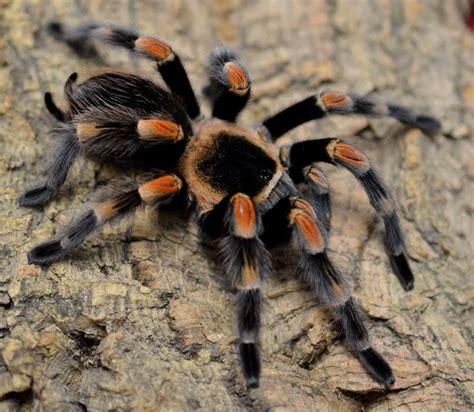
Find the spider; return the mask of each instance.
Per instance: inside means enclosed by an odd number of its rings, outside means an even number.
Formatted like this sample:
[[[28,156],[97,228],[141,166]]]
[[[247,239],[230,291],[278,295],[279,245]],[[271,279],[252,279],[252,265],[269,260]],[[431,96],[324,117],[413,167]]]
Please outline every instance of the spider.
[[[85,213],[75,219],[52,239],[33,248],[28,254],[29,264],[47,265],[64,258],[83,243],[87,237],[108,223],[123,217],[143,205],[158,208],[195,208],[197,222],[204,236],[214,241],[227,280],[236,293],[240,362],[247,386],[258,387],[260,378],[261,364],[258,346],[262,300],[261,284],[271,271],[269,248],[286,241],[293,241],[301,258],[296,274],[309,284],[319,300],[333,310],[336,323],[348,346],[375,380],[389,388],[395,381],[391,367],[372,346],[363,316],[344,276],[335,266],[327,253],[331,213],[330,192],[327,178],[318,167],[318,163],[330,163],[348,169],[364,188],[372,206],[383,219],[386,231],[385,244],[391,267],[406,292],[414,287],[414,279],[407,257],[400,222],[392,196],[366,155],[355,147],[337,138],[311,139],[280,148],[274,144],[282,135],[301,124],[333,114],[345,115],[390,116],[409,126],[419,128],[428,133],[440,129],[440,123],[432,117],[417,114],[402,106],[377,102],[366,97],[323,91],[312,95],[267,118],[257,128],[239,125],[236,120],[251,96],[251,79],[233,50],[223,47],[211,52],[208,70],[209,83],[204,92],[212,107],[212,117],[204,118],[180,58],[171,47],[161,39],[146,36],[115,26],[92,23],[73,28],[55,21],[48,28],[56,39],[64,42],[81,56],[93,56],[96,52],[94,40],[125,49],[154,62],[169,91],[140,75],[106,69],[79,82],[77,73],[71,74],[65,83],[64,92],[68,108],[65,112],[56,105],[50,93],[45,93],[45,106],[58,122],[54,132],[57,136],[57,149],[52,153],[44,183],[24,194],[19,201],[21,206],[41,207],[50,201],[64,182],[75,158],[82,153],[106,162],[125,162],[139,166],[141,171],[136,178],[124,177],[99,190]]]

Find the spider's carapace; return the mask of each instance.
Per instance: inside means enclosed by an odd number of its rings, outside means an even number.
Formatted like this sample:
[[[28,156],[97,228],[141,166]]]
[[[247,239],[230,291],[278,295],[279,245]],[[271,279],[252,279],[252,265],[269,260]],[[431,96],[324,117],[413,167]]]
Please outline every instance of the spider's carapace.
[[[282,176],[283,168],[279,160],[279,152],[276,146],[267,140],[264,135],[256,130],[218,119],[201,120],[196,125],[194,137],[186,148],[181,163],[182,172],[188,184],[190,193],[196,201],[203,212],[208,212],[227,196],[236,193],[244,193],[252,197],[257,205],[265,201]]]

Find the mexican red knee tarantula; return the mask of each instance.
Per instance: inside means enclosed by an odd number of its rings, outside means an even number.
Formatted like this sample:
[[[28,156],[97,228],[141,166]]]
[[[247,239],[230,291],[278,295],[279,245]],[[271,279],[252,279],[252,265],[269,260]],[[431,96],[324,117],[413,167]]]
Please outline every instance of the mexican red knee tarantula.
[[[169,91],[140,76],[113,70],[105,70],[79,82],[76,72],[70,75],[64,87],[68,110],[57,108],[50,93],[45,94],[45,106],[60,124],[53,130],[58,138],[58,150],[51,154],[51,161],[43,184],[25,193],[20,199],[20,205],[30,207],[43,206],[53,198],[64,181],[74,160],[81,152],[104,161],[127,161],[140,166],[144,171],[136,179],[124,178],[101,190],[88,210],[51,240],[34,247],[28,254],[29,263],[44,265],[62,259],[81,244],[94,231],[144,205],[160,208],[196,207],[199,225],[203,233],[215,240],[227,279],[237,292],[237,312],[241,366],[248,386],[258,387],[261,368],[258,345],[262,299],[261,286],[270,269],[270,255],[267,248],[293,237],[301,256],[297,274],[311,286],[319,300],[333,309],[335,318],[347,343],[371,375],[385,386],[393,385],[395,379],[390,366],[372,346],[362,316],[343,275],[336,269],[327,253],[331,211],[328,182],[317,162],[339,165],[349,170],[365,189],[371,204],[384,220],[386,232],[385,244],[392,268],[405,290],[413,289],[414,279],[407,258],[400,224],[392,196],[366,156],[355,147],[337,138],[313,139],[279,149],[274,143],[282,135],[303,123],[333,114],[359,114],[373,116],[391,116],[408,125],[430,132],[439,129],[440,123],[431,117],[418,115],[399,105],[378,103],[364,97],[328,92],[315,94],[264,120],[260,126],[252,128],[236,124],[236,118],[250,100],[252,80],[232,49],[218,48],[209,57],[209,84],[204,91],[212,106],[212,118],[204,118],[179,57],[168,44],[157,38],[140,36],[132,31],[114,27],[92,24],[73,29],[52,22],[50,32],[82,56],[94,54],[93,38],[129,50],[154,62]]]

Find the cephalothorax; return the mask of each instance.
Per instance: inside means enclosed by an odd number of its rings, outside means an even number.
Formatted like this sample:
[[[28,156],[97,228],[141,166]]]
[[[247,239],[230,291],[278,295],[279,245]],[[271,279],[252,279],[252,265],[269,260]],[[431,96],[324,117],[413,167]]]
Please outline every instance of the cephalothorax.
[[[250,77],[232,50],[224,48],[217,49],[211,54],[209,66],[209,84],[204,91],[212,106],[212,118],[206,119],[202,114],[181,61],[168,44],[156,38],[142,36],[121,28],[91,24],[72,29],[53,22],[50,32],[82,55],[95,54],[95,49],[90,40],[97,39],[153,60],[170,91],[166,91],[151,81],[137,75],[111,70],[101,71],[80,82],[74,72],[65,83],[66,111],[59,109],[48,92],[45,96],[45,105],[59,123],[54,130],[58,138],[57,150],[52,155],[44,183],[20,197],[21,206],[38,207],[50,201],[64,182],[75,157],[82,152],[103,161],[128,162],[144,170],[137,177],[120,179],[100,190],[88,210],[51,240],[35,247],[28,254],[29,262],[44,265],[62,259],[81,244],[92,232],[143,205],[163,208],[196,207],[198,223],[205,235],[215,240],[227,279],[238,293],[237,306],[240,359],[248,386],[258,386],[261,366],[258,347],[262,282],[270,271],[270,256],[268,249],[277,243],[293,238],[301,257],[297,274],[310,285],[321,302],[333,308],[335,318],[347,343],[374,378],[387,387],[395,382],[391,367],[371,345],[363,318],[344,278],[327,255],[331,212],[328,180],[316,164],[322,162],[343,166],[355,176],[364,188],[372,205],[384,220],[386,231],[386,248],[393,270],[406,290],[412,289],[414,280],[407,258],[400,224],[392,197],[368,159],[361,151],[337,138],[310,140],[279,148],[273,143],[283,134],[305,122],[321,118],[333,113],[393,117],[408,125],[430,132],[439,129],[440,123],[431,117],[417,115],[399,105],[378,103],[366,98],[330,92],[322,92],[311,96],[266,119],[261,125],[251,128],[236,124],[236,118],[249,100],[251,92]]]

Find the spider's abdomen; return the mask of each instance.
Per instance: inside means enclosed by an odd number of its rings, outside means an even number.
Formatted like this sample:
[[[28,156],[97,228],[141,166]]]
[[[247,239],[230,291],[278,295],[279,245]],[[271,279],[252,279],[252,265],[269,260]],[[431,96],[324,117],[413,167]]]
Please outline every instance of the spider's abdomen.
[[[281,175],[281,166],[278,159],[276,148],[256,132],[247,128],[217,120],[212,120],[206,123],[199,125],[197,135],[187,148],[182,165],[191,194],[195,197],[202,209],[206,211],[226,196],[236,193],[244,193],[254,198],[257,203],[264,201],[275,185]]]
[[[137,160],[144,163],[150,157],[152,167],[155,163],[170,167],[169,159],[176,159],[183,152],[187,138],[192,132],[192,125],[179,100],[171,94],[149,80],[132,74],[113,71],[108,71],[93,76],[78,84],[68,81],[66,89],[66,97],[70,106],[69,116],[75,127],[75,132],[81,146],[86,153],[108,161]]]

